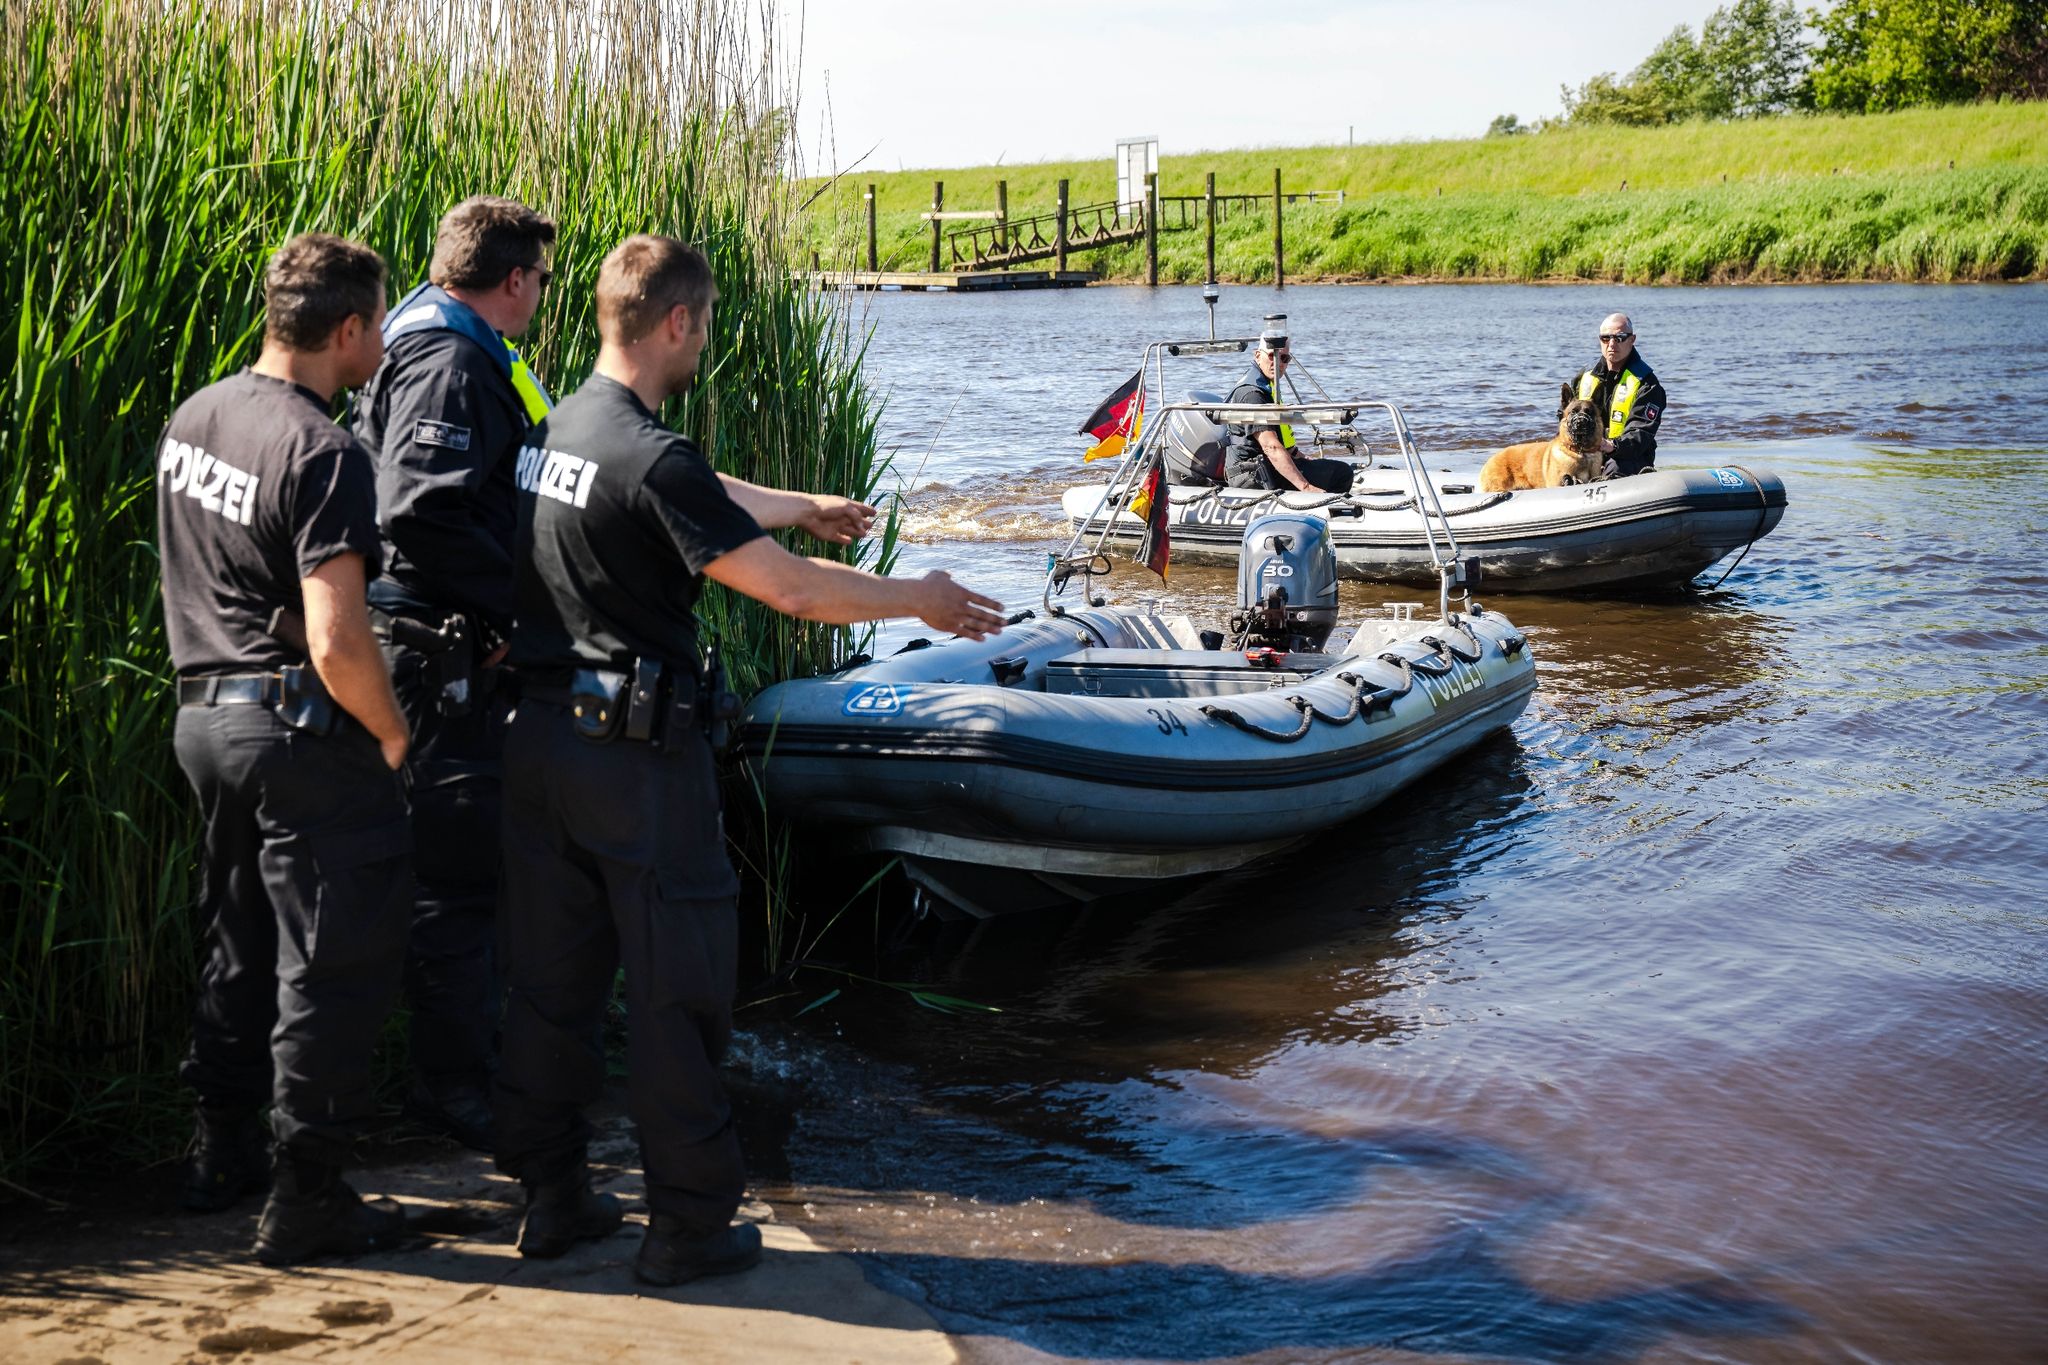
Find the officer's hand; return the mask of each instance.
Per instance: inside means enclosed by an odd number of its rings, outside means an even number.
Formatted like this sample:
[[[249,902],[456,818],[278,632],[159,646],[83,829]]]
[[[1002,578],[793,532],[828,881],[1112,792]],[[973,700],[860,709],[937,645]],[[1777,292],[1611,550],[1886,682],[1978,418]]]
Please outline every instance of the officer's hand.
[[[1611,453],[1615,448],[1614,442],[1610,439],[1602,437],[1600,441],[1600,449],[1601,453]]]
[[[502,663],[509,651],[509,643],[499,643],[482,661],[481,666],[485,668],[495,667]]]
[[[928,626],[976,641],[1001,632],[1004,622],[1002,604],[957,584],[944,570],[933,570],[922,578],[921,605],[917,614]]]
[[[811,495],[809,508],[799,517],[797,524],[820,540],[835,544],[848,544],[866,536],[878,511],[875,507],[851,499],[829,495]]]
[[[402,767],[409,747],[409,737],[402,734],[395,738],[378,740],[384,760],[389,768],[395,771]]]
[[[1612,480],[1621,477],[1621,472],[1616,461],[1610,458],[1604,463],[1602,477],[1608,480]]]

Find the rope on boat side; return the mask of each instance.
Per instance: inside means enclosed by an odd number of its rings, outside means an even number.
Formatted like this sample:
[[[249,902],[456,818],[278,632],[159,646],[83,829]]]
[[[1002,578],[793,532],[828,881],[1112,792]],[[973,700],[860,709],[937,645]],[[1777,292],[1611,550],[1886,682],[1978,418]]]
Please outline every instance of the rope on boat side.
[[[1316,721],[1335,726],[1345,725],[1357,719],[1369,719],[1374,713],[1389,710],[1397,699],[1407,694],[1414,684],[1414,671],[1402,656],[1390,653],[1381,656],[1382,660],[1402,669],[1403,680],[1398,687],[1378,688],[1356,674],[1342,673],[1335,676],[1351,688],[1351,698],[1341,713],[1334,715],[1324,714],[1309,700],[1298,695],[1286,698],[1300,714],[1300,724],[1291,732],[1271,730],[1257,724],[1231,708],[1207,703],[1199,708],[1202,714],[1253,736],[1279,743],[1293,743],[1305,737]]]
[[[1745,467],[1737,465],[1728,466],[1744,475],[1755,485],[1759,495],[1759,512],[1756,526],[1735,559],[1724,572],[1706,591],[1716,590],[1745,558],[1748,551],[1762,535],[1769,508],[1768,498],[1759,479]]]

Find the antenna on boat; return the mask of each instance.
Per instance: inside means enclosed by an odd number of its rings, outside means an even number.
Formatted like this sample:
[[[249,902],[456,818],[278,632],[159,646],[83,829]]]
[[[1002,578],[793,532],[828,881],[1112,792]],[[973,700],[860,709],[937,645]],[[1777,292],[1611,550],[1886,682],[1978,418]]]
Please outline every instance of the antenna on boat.
[[[1216,327],[1215,312],[1217,303],[1220,297],[1220,291],[1214,279],[1203,283],[1201,295],[1208,309],[1209,340],[1216,340]]]

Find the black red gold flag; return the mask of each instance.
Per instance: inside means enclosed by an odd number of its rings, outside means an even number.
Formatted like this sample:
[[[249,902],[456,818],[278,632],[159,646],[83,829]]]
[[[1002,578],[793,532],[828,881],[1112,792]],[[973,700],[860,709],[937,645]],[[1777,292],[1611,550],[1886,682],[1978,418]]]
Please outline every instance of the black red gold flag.
[[[1089,460],[1121,454],[1127,443],[1138,435],[1141,428],[1144,399],[1143,368],[1103,400],[1079,428],[1079,433],[1095,437],[1097,444],[1083,458]]]
[[[1169,522],[1170,518],[1169,497],[1162,462],[1155,460],[1140,491],[1130,500],[1129,507],[1134,514],[1145,519],[1147,527],[1135,560],[1159,575],[1163,580],[1167,578],[1170,555]]]

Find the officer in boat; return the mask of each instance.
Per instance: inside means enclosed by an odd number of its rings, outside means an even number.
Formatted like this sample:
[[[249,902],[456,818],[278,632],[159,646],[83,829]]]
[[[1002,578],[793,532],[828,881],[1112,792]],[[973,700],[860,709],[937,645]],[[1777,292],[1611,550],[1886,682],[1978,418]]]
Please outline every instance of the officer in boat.
[[[1305,458],[1296,450],[1291,423],[1272,425],[1231,424],[1232,449],[1227,481],[1230,487],[1346,493],[1352,488],[1353,468],[1349,462],[1331,458]],[[1269,315],[1254,353],[1254,363],[1230,395],[1231,404],[1271,404],[1283,400],[1275,397],[1292,357],[1285,315]]]
[[[166,633],[178,681],[175,751],[204,814],[201,905],[208,916],[207,951],[183,1078],[198,1094],[198,1135],[183,1202],[190,1210],[218,1210],[271,1183],[254,1246],[258,1260],[277,1265],[393,1245],[404,1236],[404,1214],[392,1200],[362,1201],[341,1177],[357,1127],[375,1111],[370,1059],[398,987],[409,919],[411,832],[399,773],[410,740],[366,611],[365,582],[380,566],[373,465],[357,441],[328,415],[336,391],[366,382],[384,354],[385,264],[370,248],[338,237],[310,233],[288,241],[266,265],[263,349],[254,365],[191,396],[170,417],[157,452],[158,522]],[[258,1111],[268,1103],[276,1144],[274,1175]]]
[[[785,550],[763,528],[799,526],[842,544],[867,531],[875,509],[846,500],[761,488],[715,472],[697,446],[658,420],[662,401],[690,386],[706,341],[716,286],[701,253],[668,237],[639,235],[622,242],[602,263],[595,300],[601,347],[591,379],[536,427],[522,453],[511,660],[523,691],[505,751],[503,938],[508,994],[496,1091],[498,1167],[522,1182],[527,1199],[517,1245],[524,1256],[550,1257],[619,1227],[618,1200],[590,1190],[584,1106],[598,1098],[605,1072],[595,1038],[621,965],[632,1032],[628,1084],[652,1216],[634,1265],[639,1279],[659,1286],[748,1268],[760,1258],[758,1229],[730,1223],[743,1193],[742,1161],[717,1069],[730,1039],[738,883],[726,852],[708,727],[723,691],[702,658],[694,608],[706,576],[791,616],[837,624],[910,615],[976,641],[1002,628],[1001,606],[937,573],[896,581]]]
[[[550,219],[513,199],[478,195],[453,207],[439,225],[427,279],[394,307],[385,325],[386,358],[355,411],[354,430],[375,461],[385,570],[369,590],[374,618],[413,737],[411,765],[417,880],[405,976],[412,1078],[404,1108],[414,1119],[479,1151],[492,1149],[489,1082],[500,992],[493,960],[497,892],[500,765],[512,699],[500,667],[513,616],[511,558],[516,521],[515,465],[526,431],[547,413],[550,401],[511,342],[528,329],[543,296],[556,226]]]
[[[1604,318],[1599,329],[1600,360],[1570,383],[1571,398],[1560,400],[1557,416],[1561,420],[1567,401],[1589,400],[1598,406],[1603,424],[1603,451],[1608,454],[1604,472],[1608,479],[1645,472],[1653,467],[1656,449],[1656,435],[1667,406],[1662,384],[1634,347],[1635,335],[1629,316],[1617,313]]]

